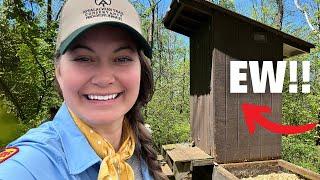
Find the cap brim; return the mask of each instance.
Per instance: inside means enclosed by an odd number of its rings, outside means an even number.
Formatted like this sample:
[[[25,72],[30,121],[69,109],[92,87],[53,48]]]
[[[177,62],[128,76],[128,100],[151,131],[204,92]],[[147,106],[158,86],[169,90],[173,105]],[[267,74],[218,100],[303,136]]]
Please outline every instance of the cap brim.
[[[84,26],[78,29],[68,36],[61,44],[58,50],[61,53],[59,54],[64,54],[67,50],[73,41],[83,33],[92,28],[96,26],[103,25],[108,25],[114,27],[120,27],[121,29],[125,29],[137,43],[140,49],[141,48],[144,52],[144,53],[147,57],[151,59],[152,57],[152,50],[150,46],[143,36],[141,34],[131,27],[123,23],[117,22],[102,22],[100,23],[92,24]]]

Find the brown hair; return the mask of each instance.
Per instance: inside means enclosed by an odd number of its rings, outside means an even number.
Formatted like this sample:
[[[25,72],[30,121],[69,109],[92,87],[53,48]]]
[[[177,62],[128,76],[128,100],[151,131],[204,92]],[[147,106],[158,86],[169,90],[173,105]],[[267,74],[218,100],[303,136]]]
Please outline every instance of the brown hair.
[[[133,130],[136,138],[139,141],[136,141],[136,147],[135,152],[141,160],[141,157],[147,164],[149,171],[154,178],[154,179],[158,180],[169,179],[162,172],[160,164],[157,160],[157,153],[153,147],[152,138],[151,134],[144,125],[144,119],[141,113],[141,109],[151,100],[154,90],[154,84],[152,70],[149,59],[145,56],[142,50],[138,52],[141,66],[141,75],[140,88],[137,100],[131,109],[127,112],[126,117],[128,119]],[[55,77],[55,86],[60,96],[63,97],[61,89]],[[58,52],[55,56],[55,63],[59,63],[60,55]]]
[[[144,55],[143,51],[139,51],[140,62],[141,66],[141,77],[139,94],[136,102],[126,115],[129,121],[138,140],[136,143],[136,151],[138,155],[142,154],[142,157],[146,162],[151,173],[156,180],[164,179],[168,179],[162,172],[161,167],[157,159],[157,153],[153,147],[152,138],[150,133],[144,125],[144,119],[141,113],[141,108],[145,106],[151,99],[154,91],[154,84],[152,71],[149,59]]]

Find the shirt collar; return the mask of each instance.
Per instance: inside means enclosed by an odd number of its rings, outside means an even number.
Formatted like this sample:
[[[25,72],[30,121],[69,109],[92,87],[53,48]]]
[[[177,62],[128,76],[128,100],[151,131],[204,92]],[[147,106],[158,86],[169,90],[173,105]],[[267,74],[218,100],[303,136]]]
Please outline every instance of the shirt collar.
[[[76,125],[73,120],[71,116],[65,103],[64,102],[57,113],[53,120],[58,127],[58,129],[63,148],[65,153],[67,164],[69,168],[70,174],[78,174],[84,171],[95,164],[101,162],[101,158],[97,155],[90,145],[85,137]]]

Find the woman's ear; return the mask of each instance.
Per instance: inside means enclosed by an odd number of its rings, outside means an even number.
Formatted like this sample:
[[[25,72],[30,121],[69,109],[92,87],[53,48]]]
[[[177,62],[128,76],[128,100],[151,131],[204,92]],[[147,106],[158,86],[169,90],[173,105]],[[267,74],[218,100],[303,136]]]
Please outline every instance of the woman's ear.
[[[54,80],[55,85],[54,83],[56,90],[57,90],[60,97],[63,98],[62,89],[61,91],[60,82],[61,76],[60,69],[60,65],[57,63],[55,63],[55,82]]]
[[[60,65],[58,61],[57,64],[56,62],[54,66],[55,70],[55,76],[58,83],[60,84],[61,73],[60,72]]]

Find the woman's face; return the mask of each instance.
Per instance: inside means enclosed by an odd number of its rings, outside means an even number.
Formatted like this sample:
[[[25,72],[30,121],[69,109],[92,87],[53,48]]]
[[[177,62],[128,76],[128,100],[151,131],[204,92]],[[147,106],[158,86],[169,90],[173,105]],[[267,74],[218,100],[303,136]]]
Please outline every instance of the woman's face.
[[[75,42],[71,46],[65,54],[61,56],[57,64],[55,73],[65,101],[69,108],[80,118],[89,124],[94,126],[99,125],[106,125],[114,122],[123,120],[124,116],[131,108],[137,99],[140,85],[140,77],[141,67],[138,54],[135,43],[126,32],[118,28],[106,27],[97,27],[90,30],[84,34]]]

